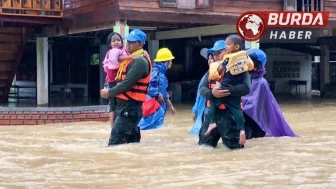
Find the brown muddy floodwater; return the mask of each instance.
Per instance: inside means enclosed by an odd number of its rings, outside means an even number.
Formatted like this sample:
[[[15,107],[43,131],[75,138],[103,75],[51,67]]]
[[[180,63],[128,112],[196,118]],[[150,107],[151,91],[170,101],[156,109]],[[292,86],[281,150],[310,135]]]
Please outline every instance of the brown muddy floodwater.
[[[187,134],[192,126],[190,106],[177,106],[178,115],[173,118],[168,114],[164,128],[156,130],[142,132],[142,142],[138,144],[123,145],[111,148],[106,147],[110,131],[107,123],[88,123],[60,125],[9,127],[0,127],[0,188],[52,188],[56,189],[63,188],[131,189],[135,188],[152,189],[201,189],[232,189],[236,188],[269,189],[279,188],[318,189],[336,189],[336,101],[325,100],[316,102],[302,101],[288,101],[280,104],[287,120],[300,138],[266,138],[249,140],[244,150],[236,151],[229,151],[222,148],[213,149],[197,146],[198,137]]]

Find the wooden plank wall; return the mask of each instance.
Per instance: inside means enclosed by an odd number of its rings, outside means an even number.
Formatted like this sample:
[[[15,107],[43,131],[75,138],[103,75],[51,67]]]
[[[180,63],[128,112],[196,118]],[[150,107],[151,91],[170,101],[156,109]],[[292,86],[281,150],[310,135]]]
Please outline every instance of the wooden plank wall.
[[[70,16],[75,14],[79,14],[96,11],[97,9],[105,7],[109,7],[113,6],[116,7],[117,0],[64,0],[64,8],[65,16]]]
[[[108,0],[93,0],[95,1],[89,0],[64,0],[64,7],[65,11],[67,9],[73,9],[80,8],[88,6],[90,6],[102,3],[103,2],[110,1]]]
[[[248,11],[255,10],[283,10],[283,0],[213,0],[213,6],[212,10],[200,9],[184,10],[190,12],[208,12],[210,11],[214,13],[232,13],[238,15]],[[159,8],[159,0],[131,0],[129,5],[129,0],[120,0],[120,7],[124,9],[128,9],[130,5],[131,9],[141,9],[149,11],[161,11],[178,12],[182,12],[175,9],[177,8]],[[187,1],[189,0],[184,0]]]
[[[159,4],[159,0],[119,0],[120,14],[120,19],[128,19],[129,15],[131,20],[145,21],[162,22],[162,21],[174,23],[213,24],[235,24],[238,16],[245,12],[253,10],[283,10],[283,0],[213,0],[213,6],[209,8],[205,9],[193,8],[160,8]],[[189,4],[191,0],[177,0],[177,7],[196,7]]]
[[[108,25],[105,27],[109,27],[113,26],[115,21],[118,20],[118,0],[64,0],[64,15],[65,19],[63,20],[62,27],[69,33],[78,33],[91,31],[99,29],[104,29],[104,25]]]
[[[260,10],[275,10],[279,11],[283,10],[284,0],[213,0],[213,5],[211,9],[198,9],[160,8],[159,4],[159,0],[64,0],[64,16],[71,19],[73,22],[72,27],[87,26],[103,23],[113,24],[111,22],[120,19],[126,19],[130,16],[131,20],[160,22],[164,21],[174,23],[189,23],[234,24],[238,16],[247,11]],[[330,11],[330,19],[336,20],[336,0],[325,0],[324,9]],[[190,4],[190,0],[183,0],[189,3],[182,3],[183,5]]]
[[[120,0],[119,4],[121,8],[125,8],[126,9],[130,6],[132,8],[142,8],[150,10],[156,11],[160,8],[159,5],[159,0],[140,0],[142,1],[136,0]],[[167,10],[170,10],[166,8],[164,8]]]
[[[325,3],[325,9],[326,11],[330,11],[329,19],[332,20],[336,20],[336,0],[326,0]]]
[[[264,10],[262,11],[272,10],[276,10],[280,11],[283,10],[283,0],[214,0],[213,5],[213,10],[214,12],[238,14],[239,15],[245,12],[251,11]]]

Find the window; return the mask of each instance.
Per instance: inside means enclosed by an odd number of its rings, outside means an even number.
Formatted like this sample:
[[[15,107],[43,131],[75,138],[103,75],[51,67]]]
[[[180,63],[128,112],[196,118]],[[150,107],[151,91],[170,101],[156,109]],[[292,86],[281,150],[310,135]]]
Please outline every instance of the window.
[[[16,80],[19,81],[36,82],[37,78],[37,65],[36,50],[36,46],[34,45],[29,46],[27,45],[21,59],[20,65],[19,63],[16,74]]]
[[[296,78],[300,78],[300,62],[298,61],[274,61],[274,65],[273,76],[275,78],[282,78],[287,79]]]
[[[75,42],[69,43],[70,42],[62,43],[55,43],[53,48],[54,52],[53,57],[53,84],[57,84],[59,85],[72,83],[71,84],[87,84],[87,66],[89,63],[89,59],[90,57],[86,51],[84,50],[86,47],[78,41],[72,40]],[[83,39],[83,43],[85,42]]]
[[[94,66],[95,65],[99,65],[99,54],[97,53],[93,54],[92,53],[91,58],[90,65]]]
[[[322,6],[323,0],[284,0],[284,10],[287,11],[320,11],[322,10]]]
[[[297,0],[297,11],[320,11],[322,10],[321,7],[322,0]]]

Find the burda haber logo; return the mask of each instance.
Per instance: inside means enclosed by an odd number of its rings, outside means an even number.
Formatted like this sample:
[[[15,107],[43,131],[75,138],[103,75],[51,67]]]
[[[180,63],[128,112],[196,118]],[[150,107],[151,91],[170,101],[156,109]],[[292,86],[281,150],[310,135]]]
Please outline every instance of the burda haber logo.
[[[329,11],[315,12],[287,12],[257,11],[255,12],[247,12],[241,15],[238,19],[236,25],[236,29],[238,34],[246,41],[254,42],[259,40],[263,38],[267,38],[264,40],[311,40],[316,34],[316,28],[326,28],[328,25]]]

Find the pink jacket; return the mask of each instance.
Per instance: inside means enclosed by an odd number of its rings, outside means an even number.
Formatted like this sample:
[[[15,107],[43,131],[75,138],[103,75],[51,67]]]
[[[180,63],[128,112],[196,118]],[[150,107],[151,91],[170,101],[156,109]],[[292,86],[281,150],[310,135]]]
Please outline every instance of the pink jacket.
[[[112,70],[114,70],[119,69],[120,65],[119,60],[119,56],[127,56],[128,54],[126,50],[124,49],[112,48],[114,49],[109,50],[107,53],[103,62],[104,71],[107,73],[107,69]]]

